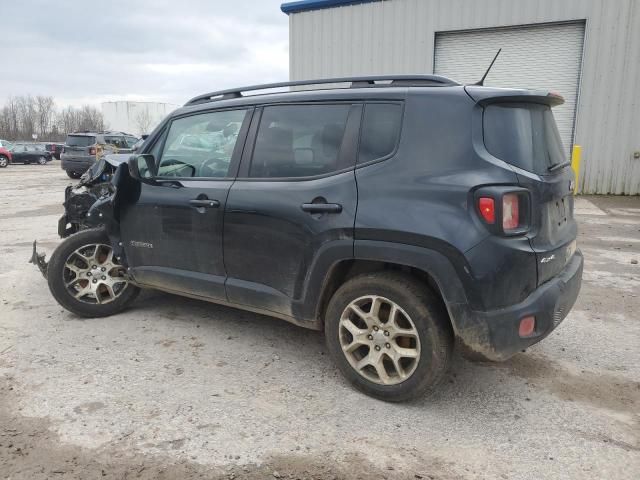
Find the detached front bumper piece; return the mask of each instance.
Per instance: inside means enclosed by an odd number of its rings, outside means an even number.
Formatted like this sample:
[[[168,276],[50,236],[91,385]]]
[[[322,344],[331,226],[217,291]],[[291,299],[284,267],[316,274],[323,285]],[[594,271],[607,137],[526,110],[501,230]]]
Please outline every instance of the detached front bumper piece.
[[[37,243],[34,239],[33,246],[33,250],[32,255],[29,262],[37,266],[46,280],[47,277],[48,263],[45,259],[47,254],[37,252]]]

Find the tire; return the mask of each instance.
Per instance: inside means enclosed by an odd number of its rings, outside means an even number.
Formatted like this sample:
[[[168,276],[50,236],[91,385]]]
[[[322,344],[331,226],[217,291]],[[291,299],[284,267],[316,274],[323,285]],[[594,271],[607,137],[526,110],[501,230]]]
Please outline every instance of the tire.
[[[47,161],[47,158],[43,156],[39,156],[37,162],[39,165],[46,165]]]
[[[0,168],[5,168],[8,166],[9,162],[9,161],[7,157],[3,155],[0,155]]]
[[[73,179],[77,179],[82,175],[76,172],[70,171],[66,171],[67,174],[69,178]]]
[[[52,254],[47,271],[48,286],[53,296],[62,307],[79,316],[88,318],[105,317],[121,312],[138,296],[140,289],[122,278],[122,270],[116,260],[107,254],[110,249],[108,237],[103,229],[90,229],[73,234],[65,239]],[[76,297],[85,292],[80,298]],[[94,245],[99,246],[93,250]]]
[[[339,288],[330,300],[325,317],[325,336],[328,349],[342,374],[359,390],[371,396],[385,401],[398,402],[432,393],[446,373],[453,349],[453,334],[447,313],[442,303],[427,286],[409,275],[397,272],[378,272],[354,277]],[[370,314],[367,303],[371,306],[379,304],[380,318],[365,321],[352,310],[352,305],[358,306],[360,314]],[[356,365],[365,363],[372,358],[382,358],[376,364],[384,369],[384,373],[369,365],[357,370]],[[415,358],[403,357],[410,352]],[[354,345],[358,346],[349,353],[342,349],[351,350]],[[393,321],[390,311],[396,311]],[[356,325],[355,331],[350,325]],[[397,362],[391,360],[396,356]]]

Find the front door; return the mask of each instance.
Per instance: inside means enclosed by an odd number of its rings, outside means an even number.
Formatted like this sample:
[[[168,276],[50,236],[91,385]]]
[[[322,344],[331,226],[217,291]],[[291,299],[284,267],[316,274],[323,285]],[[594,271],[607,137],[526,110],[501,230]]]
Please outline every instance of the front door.
[[[121,219],[121,235],[131,273],[138,283],[169,291],[218,300],[226,300],[224,285],[226,274],[223,261],[222,231],[224,211],[228,192],[236,173],[244,137],[250,120],[250,110],[241,109],[199,113],[174,119],[168,127],[164,136],[158,139],[151,149],[158,158],[157,185],[142,184],[140,196],[136,203],[123,208]]]
[[[357,196],[354,172],[356,147],[361,106],[344,103],[332,104],[307,104],[266,106],[254,115],[247,145],[255,145],[246,150],[237,180],[230,189],[226,207],[224,243],[225,263],[227,270],[227,294],[230,302],[265,310],[290,317],[311,320],[311,313],[304,307],[312,302],[305,301],[309,292],[310,272],[322,256],[330,251],[337,256],[351,258],[353,251],[353,233]]]

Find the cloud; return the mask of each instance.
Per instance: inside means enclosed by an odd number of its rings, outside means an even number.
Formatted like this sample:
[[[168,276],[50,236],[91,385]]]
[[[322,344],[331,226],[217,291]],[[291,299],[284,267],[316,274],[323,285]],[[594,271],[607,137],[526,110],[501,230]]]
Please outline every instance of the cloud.
[[[0,46],[3,73],[0,77],[0,105],[9,95],[38,94],[54,96],[58,104],[79,104],[121,99],[171,102],[179,104],[200,93],[242,85],[283,80],[288,79],[288,19],[279,9],[280,0],[259,0],[213,1],[199,0],[149,0],[96,2],[76,0],[26,0],[15,2],[1,0],[0,11],[3,22],[3,41]]]

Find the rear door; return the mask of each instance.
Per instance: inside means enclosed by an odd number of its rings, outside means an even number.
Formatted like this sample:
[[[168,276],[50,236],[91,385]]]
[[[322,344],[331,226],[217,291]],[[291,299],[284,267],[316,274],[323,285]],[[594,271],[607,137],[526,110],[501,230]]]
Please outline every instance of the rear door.
[[[511,164],[518,175],[519,183],[531,192],[531,222],[530,243],[536,254],[538,269],[538,284],[542,284],[561,271],[574,253],[576,248],[577,225],[574,219],[574,175],[567,158],[550,106],[541,103],[519,102],[488,104],[484,110],[484,136],[486,149],[494,156]]]
[[[248,141],[239,176],[230,191],[226,206],[224,241],[225,263],[228,276],[226,286],[228,301],[297,318],[309,318],[313,315],[304,307],[314,302],[305,302],[313,267],[329,250],[346,258],[353,256],[353,233],[357,196],[354,172],[358,131],[362,107],[349,103],[272,105],[259,109],[252,124]]]
[[[224,282],[226,277],[222,247],[223,218],[228,192],[236,173],[251,114],[251,109],[237,109],[193,114],[174,119],[168,127],[166,135],[157,141],[152,150],[158,159],[158,185],[143,184],[137,201],[123,210],[121,220],[121,232],[128,261],[134,277],[139,283],[165,290],[219,300],[226,300]],[[194,141],[187,147],[182,140],[187,136]]]

